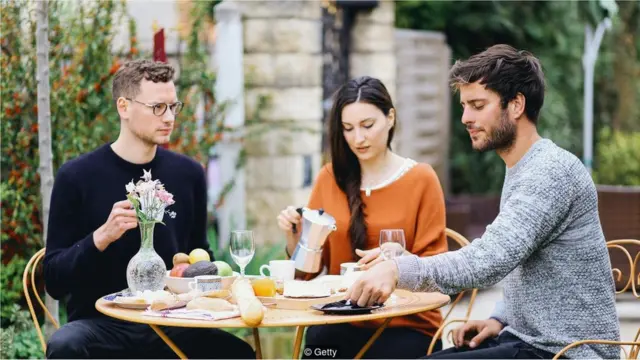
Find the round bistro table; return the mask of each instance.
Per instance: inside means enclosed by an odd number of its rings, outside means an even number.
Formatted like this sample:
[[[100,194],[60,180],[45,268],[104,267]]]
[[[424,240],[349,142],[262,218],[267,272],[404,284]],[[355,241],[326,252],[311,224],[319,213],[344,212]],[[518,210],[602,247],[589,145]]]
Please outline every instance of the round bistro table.
[[[262,358],[258,328],[275,327],[296,327],[293,358],[298,359],[300,355],[300,349],[305,328],[309,326],[346,323],[382,319],[386,319],[354,358],[359,360],[381,334],[393,318],[422,312],[437,309],[449,303],[451,297],[437,292],[425,293],[414,293],[403,290],[395,290],[396,299],[386,301],[384,307],[362,315],[328,315],[314,309],[302,310],[291,310],[268,308],[260,325],[253,328],[256,356],[258,360]],[[159,326],[167,326],[197,328],[251,328],[239,317],[228,319],[212,321],[156,317],[143,315],[143,311],[121,308],[110,302],[100,298],[95,305],[98,311],[110,317],[126,321],[149,325],[172,350],[182,359],[188,358],[163,331]]]

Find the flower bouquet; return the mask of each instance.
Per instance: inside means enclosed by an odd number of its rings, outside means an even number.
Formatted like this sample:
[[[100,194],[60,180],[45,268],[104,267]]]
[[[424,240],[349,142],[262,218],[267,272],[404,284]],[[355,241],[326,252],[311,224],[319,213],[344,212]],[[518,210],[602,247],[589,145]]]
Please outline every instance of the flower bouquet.
[[[162,223],[165,212],[172,218],[176,216],[175,212],[165,210],[169,206],[174,204],[173,195],[167,191],[159,180],[152,180],[151,171],[143,170],[143,176],[135,185],[132,181],[125,186],[127,193],[127,198],[132,204],[136,212],[141,235],[141,243],[140,250],[130,261],[127,268],[127,283],[130,291],[134,294],[147,290],[152,291],[164,290],[164,280],[167,269],[163,259],[156,253],[153,244],[153,238],[155,223]]]

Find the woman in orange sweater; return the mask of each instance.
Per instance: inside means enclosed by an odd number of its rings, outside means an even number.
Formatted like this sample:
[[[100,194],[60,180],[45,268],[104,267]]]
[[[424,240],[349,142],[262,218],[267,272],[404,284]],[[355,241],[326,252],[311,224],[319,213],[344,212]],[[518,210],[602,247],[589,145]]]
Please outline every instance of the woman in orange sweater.
[[[329,235],[323,250],[323,262],[328,274],[340,274],[340,264],[358,260],[375,262],[379,252],[379,234],[382,229],[404,229],[407,251],[422,257],[447,251],[445,232],[445,209],[443,192],[436,174],[430,165],[416,162],[393,153],[390,146],[395,129],[396,113],[388,91],[382,82],[370,77],[360,77],[345,84],[336,93],[330,116],[329,132],[332,162],[321,169],[307,206],[313,209],[322,208],[336,219],[337,230]],[[417,358],[425,356],[432,337],[442,322],[440,311],[434,310],[415,315],[396,318],[391,321],[389,327],[365,354],[366,358]],[[340,358],[353,358],[383,321],[370,322],[336,325],[311,326],[306,332],[306,346],[338,347]],[[297,244],[301,232],[292,233],[293,224],[300,226],[300,216],[292,205],[278,215],[278,225],[287,235],[287,253],[291,255]]]

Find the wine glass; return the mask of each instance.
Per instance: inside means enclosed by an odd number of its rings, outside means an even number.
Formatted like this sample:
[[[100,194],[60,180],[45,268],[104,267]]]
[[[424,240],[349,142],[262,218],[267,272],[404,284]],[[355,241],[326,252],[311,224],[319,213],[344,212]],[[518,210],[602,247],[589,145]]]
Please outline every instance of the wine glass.
[[[380,233],[379,244],[381,252],[382,257],[386,260],[390,260],[403,255],[405,250],[406,245],[404,233],[403,229],[383,229]]]
[[[230,239],[230,252],[233,260],[240,268],[241,272],[241,276],[245,276],[245,268],[252,259],[255,252],[255,246],[253,232],[249,230],[235,230],[231,232]]]
[[[381,256],[386,260],[390,260],[403,255],[406,247],[404,232],[402,229],[385,229],[380,232],[379,246],[380,244]],[[398,300],[394,292],[389,298],[389,303],[393,305]]]

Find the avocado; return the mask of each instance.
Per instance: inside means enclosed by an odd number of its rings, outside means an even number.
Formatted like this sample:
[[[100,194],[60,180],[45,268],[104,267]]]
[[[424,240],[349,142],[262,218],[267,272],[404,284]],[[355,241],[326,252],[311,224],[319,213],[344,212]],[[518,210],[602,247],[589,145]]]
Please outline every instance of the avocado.
[[[218,275],[218,270],[217,266],[213,263],[208,261],[199,261],[189,266],[183,273],[183,277],[188,278],[204,275]]]

